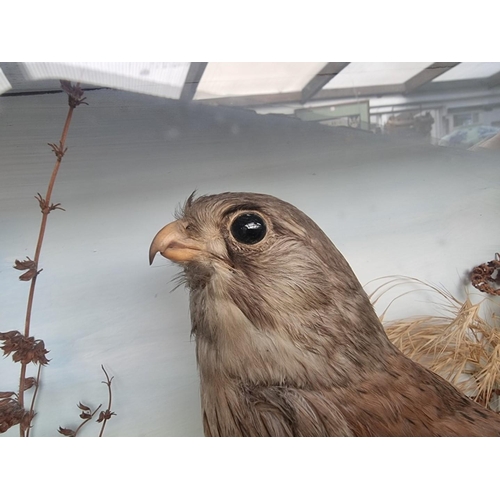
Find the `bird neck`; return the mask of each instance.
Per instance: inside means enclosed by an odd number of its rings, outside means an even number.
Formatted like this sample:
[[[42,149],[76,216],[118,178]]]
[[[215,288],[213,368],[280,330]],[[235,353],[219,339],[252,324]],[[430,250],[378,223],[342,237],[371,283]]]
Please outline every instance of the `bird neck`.
[[[354,293],[345,294],[315,308],[291,308],[282,304],[283,308],[270,308],[262,296],[259,310],[253,314],[239,305],[237,297],[219,292],[222,288],[191,290],[191,311],[193,331],[197,345],[197,357],[202,384],[230,382],[241,384],[290,385],[297,387],[324,387],[341,386],[362,375],[362,366],[384,366],[393,349],[365,293],[360,286]]]

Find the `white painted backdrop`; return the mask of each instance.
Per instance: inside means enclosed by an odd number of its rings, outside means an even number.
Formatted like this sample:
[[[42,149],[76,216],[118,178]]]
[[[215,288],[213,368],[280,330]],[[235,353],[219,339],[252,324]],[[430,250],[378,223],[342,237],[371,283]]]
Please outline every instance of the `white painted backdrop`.
[[[94,407],[108,400],[101,363],[113,377],[114,411],[118,414],[106,425],[107,436],[202,436],[194,346],[191,340],[186,290],[171,291],[177,267],[160,258],[149,268],[148,247],[157,230],[172,220],[173,211],[195,188],[200,193],[215,193],[229,190],[266,192],[290,201],[316,220],[347,258],[362,283],[388,274],[403,274],[439,283],[463,298],[464,274],[474,265],[491,259],[499,249],[500,169],[499,155],[456,151],[422,145],[402,144],[368,134],[298,122],[286,117],[259,116],[250,111],[210,107],[110,90],[87,92],[88,105],[76,109],[67,142],[68,147],[52,198],[67,210],[51,213],[42,253],[32,321],[32,335],[45,340],[51,364],[44,369],[33,436],[56,436],[58,427],[76,427],[80,422],[76,405],[79,401]],[[29,284],[18,281],[19,272],[11,268],[15,259],[33,255],[41,216],[34,194],[45,191],[55,159],[46,143],[58,142],[68,106],[64,94],[0,98],[0,332],[23,328]],[[0,359],[0,391],[17,390],[19,366],[8,359]],[[428,301],[411,299],[395,304],[394,316],[436,312]],[[99,424],[89,423],[81,435],[98,435]],[[17,435],[17,428],[3,435]]]

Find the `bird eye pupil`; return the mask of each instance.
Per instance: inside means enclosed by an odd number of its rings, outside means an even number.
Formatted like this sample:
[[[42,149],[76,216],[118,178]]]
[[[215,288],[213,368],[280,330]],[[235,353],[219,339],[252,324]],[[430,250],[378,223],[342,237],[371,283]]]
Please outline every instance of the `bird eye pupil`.
[[[231,225],[231,232],[233,236],[238,242],[251,245],[257,243],[263,239],[266,234],[267,229],[264,220],[256,214],[250,213],[244,213],[235,218]]]

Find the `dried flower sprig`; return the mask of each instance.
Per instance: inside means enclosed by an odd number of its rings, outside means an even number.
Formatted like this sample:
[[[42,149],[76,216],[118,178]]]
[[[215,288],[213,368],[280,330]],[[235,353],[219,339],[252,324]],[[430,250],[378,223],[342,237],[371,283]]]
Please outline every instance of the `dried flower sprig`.
[[[89,406],[84,405],[80,402],[77,406],[81,410],[80,417],[83,421],[76,429],[65,428],[59,427],[58,432],[63,435],[69,437],[76,437],[81,428],[92,419],[99,409],[100,409],[103,404],[99,405],[93,412]],[[117,415],[113,412],[111,412],[112,396],[111,384],[114,377],[109,377],[103,365],[101,367],[105,374],[107,380],[102,382],[108,386],[108,406],[106,410],[100,412],[98,419],[95,421],[98,423],[102,423],[101,429],[98,437],[102,437],[105,429],[106,423],[112,416]]]
[[[85,424],[92,420],[92,419],[99,409],[101,408],[102,404],[100,405],[93,411],[88,406],[84,405],[80,402],[77,406],[82,412],[79,417],[84,421],[74,430],[72,429],[59,427],[58,432],[64,436],[69,437],[77,437],[78,433]]]
[[[30,287],[26,312],[24,334],[16,330],[0,334],[0,340],[3,344],[2,348],[5,356],[11,355],[13,361],[21,364],[18,393],[0,399],[0,432],[4,432],[13,425],[20,425],[20,433],[21,437],[29,436],[32,420],[35,414],[34,407],[40,383],[41,367],[50,361],[45,357],[48,352],[43,341],[30,336],[30,330],[32,310],[37,278],[40,273],[39,262],[48,216],[54,210],[64,210],[59,203],[51,203],[51,197],[55,182],[63,157],[67,151],[66,140],[74,109],[81,104],[86,104],[80,84],[73,85],[66,81],[61,81],[61,88],[67,93],[69,108],[59,143],[48,143],[57,158],[48,185],[45,197],[38,193],[35,197],[41,209],[42,217],[34,258],[26,257],[26,260],[15,260],[14,268],[23,272],[18,279],[22,281],[30,282]],[[24,394],[30,387],[35,387],[29,411],[25,410]],[[26,377],[27,367],[31,363],[38,364],[37,377]],[[9,391],[1,394],[11,394]]]

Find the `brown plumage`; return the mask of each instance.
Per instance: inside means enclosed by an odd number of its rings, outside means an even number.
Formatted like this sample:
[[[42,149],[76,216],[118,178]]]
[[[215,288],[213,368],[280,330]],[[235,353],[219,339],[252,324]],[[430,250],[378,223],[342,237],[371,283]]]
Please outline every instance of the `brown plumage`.
[[[391,344],[366,294],[343,256],[314,222],[292,205],[271,196],[249,193],[224,193],[219,195],[189,198],[177,221],[160,230],[151,245],[150,261],[158,252],[183,266],[186,283],[190,290],[190,310],[200,376],[204,432],[208,436],[500,436],[500,416],[471,401],[440,377],[408,359]]]

